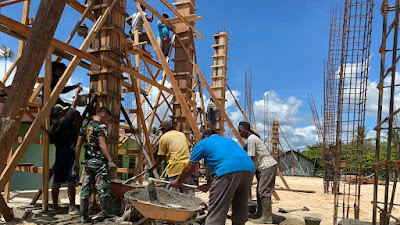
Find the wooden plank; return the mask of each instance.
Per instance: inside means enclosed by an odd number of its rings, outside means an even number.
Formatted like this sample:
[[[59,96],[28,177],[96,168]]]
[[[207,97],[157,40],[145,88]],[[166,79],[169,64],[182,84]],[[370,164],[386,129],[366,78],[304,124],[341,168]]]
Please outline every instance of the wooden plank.
[[[104,67],[110,67],[117,70],[128,73],[139,79],[156,87],[166,92],[170,93],[174,93],[171,89],[159,84],[159,83],[141,74],[133,69],[121,64],[122,65],[117,65],[116,63],[109,60],[107,61],[99,59],[85,51],[82,51],[59,40],[53,38],[51,42],[52,46],[57,50],[67,51],[75,55],[90,61],[91,62]],[[25,37],[29,36],[31,28],[16,21],[4,16],[5,15],[0,15],[0,23],[12,30],[25,36]]]
[[[120,173],[124,173],[135,174],[135,169],[131,168],[117,168],[117,172]]]
[[[0,90],[3,90],[7,95],[9,93],[8,89],[3,82],[0,82]]]
[[[43,83],[40,83],[36,88],[32,94],[29,99],[29,102],[34,102],[42,90],[44,85]]]
[[[75,55],[73,59],[60,79],[53,91],[50,97],[48,102],[46,102],[41,111],[33,122],[26,134],[22,143],[17,149],[13,155],[11,163],[6,166],[2,173],[0,177],[0,189],[4,188],[5,183],[11,176],[14,170],[17,166],[26,151],[39,128],[42,124],[44,120],[49,114],[52,107],[55,103],[59,95],[62,91],[73,72],[79,63],[81,58]],[[117,0],[113,0],[110,6],[105,12],[101,18],[94,24],[93,28],[88,35],[80,48],[81,50],[86,51],[89,47],[91,43],[106,20]],[[22,62],[23,55],[21,58],[21,64]],[[60,0],[53,0],[56,1],[62,1]],[[38,21],[36,19],[35,23]]]
[[[15,61],[12,64],[8,70],[5,76],[3,77],[2,81],[5,85],[7,81],[11,74],[18,64],[18,63],[20,59],[20,57],[17,57]]]
[[[22,18],[21,23],[27,25],[29,21],[30,3],[31,0],[28,0],[24,2]],[[19,57],[21,57],[23,48],[24,48],[25,42],[23,41],[19,41],[18,56]]]
[[[194,14],[189,14],[191,15],[185,15],[184,18],[189,22],[195,22],[201,20],[202,20],[202,18]],[[175,18],[170,18],[166,20],[168,21],[172,24],[173,24],[181,23],[181,20],[177,17],[173,17]]]
[[[214,101],[214,103],[219,110],[221,117],[223,117],[230,127],[235,136],[242,146],[246,145],[245,144],[242,137],[240,135],[236,129],[232,122],[228,116],[224,107],[222,107],[221,103],[218,101]],[[207,81],[204,76],[201,72],[197,64],[194,64],[195,69],[202,82],[202,85],[204,85],[209,93],[212,99],[217,99],[217,97],[207,82]]]
[[[50,170],[49,165],[49,148],[50,140],[48,135],[43,134],[43,147],[42,166],[43,170],[42,177],[42,210],[46,211],[48,207],[49,193],[48,191],[49,187]],[[51,47],[45,61],[45,77],[44,82],[43,101],[46,102],[48,101],[50,96],[51,90],[52,68],[52,54],[53,50]],[[48,115],[43,125],[48,131],[50,127],[50,119]]]
[[[66,2],[66,0],[47,0],[40,3],[36,19],[32,27],[32,31],[27,40],[27,43],[22,53],[18,68],[14,78],[13,84],[9,87],[10,92],[4,104],[3,110],[0,115],[0,118],[4,118],[0,122],[0,147],[0,155],[7,155],[8,151],[14,146],[14,139],[17,135],[22,118],[34,85],[50,46],[50,42],[54,34]],[[15,161],[14,155],[10,162],[2,172],[5,173],[7,169],[12,165],[13,169],[16,167],[20,160]],[[2,177],[1,191],[12,175],[13,170],[9,170],[9,176]],[[4,165],[7,157],[0,157],[0,165]],[[8,209],[8,207],[1,206],[3,200],[0,205],[3,214],[11,213],[3,211]],[[38,124],[37,129],[42,125],[42,121]]]
[[[7,203],[8,203],[10,199],[11,185],[11,177],[10,179],[7,183],[4,190],[4,198]],[[10,162],[12,157],[13,151],[13,149],[10,149],[10,153],[9,151],[7,162]]]
[[[0,4],[0,8],[10,5],[18,3],[23,1],[27,1],[25,0],[13,0],[3,3]]]
[[[13,220],[14,220],[14,216],[12,211],[11,210],[7,205],[3,197],[1,195],[0,198],[0,211],[2,215],[7,222],[9,222]]]
[[[183,115],[185,115],[187,120],[195,135],[196,142],[199,142],[201,139],[201,135],[200,131],[197,126],[197,121],[193,116],[184,96],[181,91],[177,82],[175,79],[173,74],[157,42],[153,32],[138,2],[135,3],[141,15],[144,22],[144,27],[157,56],[161,63],[171,84],[173,90],[176,98],[181,105],[183,111]]]
[[[15,171],[28,172],[28,173],[43,174],[43,169],[42,167],[26,166],[19,166],[17,167],[16,167]]]
[[[182,16],[173,6],[168,3],[168,1],[164,0],[160,0],[163,4],[173,12],[182,22],[183,23],[189,27],[193,32],[197,34],[200,39],[203,40],[203,36]]]
[[[67,2],[69,6],[70,6],[74,9],[82,14],[84,13],[85,9],[85,8],[82,4],[75,0],[68,0],[68,2]],[[92,21],[95,21],[95,18],[93,13],[88,13],[87,16],[88,19]]]
[[[131,77],[132,82],[132,86],[135,91],[134,90],[136,105],[137,105],[138,115],[140,119],[140,123],[143,128],[143,132],[145,133],[145,139],[146,145],[148,150],[152,149],[150,140],[150,136],[149,131],[147,128],[146,120],[145,120],[143,112],[142,107],[139,106],[141,105],[140,98],[140,94],[138,80],[133,77]],[[132,68],[131,61],[126,44],[125,46],[125,51],[127,59],[128,65],[128,66]],[[149,154],[152,164],[156,163],[153,154],[149,151]],[[136,39],[135,37],[135,42],[138,42],[139,36],[137,32],[134,34],[138,37]],[[139,57],[135,57],[136,60]]]
[[[159,18],[162,23],[168,26],[175,31],[176,31],[176,27],[171,23],[167,20],[160,14],[148,4],[143,0],[136,0],[136,2],[138,2],[142,5],[154,15]]]
[[[236,104],[244,117],[246,121],[247,122],[249,123],[253,131],[257,133],[258,134],[259,134],[257,130],[256,130],[251,122],[247,116],[243,109],[238,101],[229,87],[227,83],[226,86],[230,92],[235,101]]]
[[[65,43],[68,44],[69,44],[76,33],[86,17],[87,17],[88,14],[91,13],[91,10],[94,3],[94,1],[90,1],[89,0],[88,5],[85,9],[77,23],[71,32]],[[55,61],[60,62],[61,62],[61,57],[57,57]]]
[[[119,149],[118,152],[119,155],[129,155],[133,154],[135,155],[139,154],[140,151],[138,150],[125,150]]]

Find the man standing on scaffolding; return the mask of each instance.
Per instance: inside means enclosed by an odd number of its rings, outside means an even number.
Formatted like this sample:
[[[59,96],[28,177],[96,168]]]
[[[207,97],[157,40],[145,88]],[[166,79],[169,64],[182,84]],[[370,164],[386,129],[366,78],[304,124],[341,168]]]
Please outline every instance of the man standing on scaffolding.
[[[146,42],[144,41],[150,42],[148,37],[146,33],[143,32],[143,23],[144,23],[142,18],[140,12],[136,12],[129,17],[126,22],[131,26],[131,28],[129,32],[131,39],[134,40],[134,32],[137,30],[139,34],[139,42]],[[152,22],[153,20],[153,15],[152,13],[150,17],[147,17],[147,15],[145,12],[146,8],[145,7],[141,5],[140,7],[142,8],[143,12],[145,15],[148,22]]]
[[[173,31],[169,26],[165,25],[159,20],[157,22],[158,31],[158,35],[157,40],[160,47],[165,57],[167,57],[171,46],[171,40],[169,32],[172,31]],[[167,13],[163,13],[162,17],[163,16],[166,19],[170,18],[169,17]]]
[[[246,122],[240,122],[239,125],[238,130],[240,134],[243,138],[247,139],[247,153],[252,159],[255,165],[256,170],[257,186],[257,209],[256,214],[249,216],[254,219],[253,222],[258,223],[273,223],[272,214],[272,201],[271,196],[273,195],[275,188],[275,181],[277,170],[278,165],[276,161],[270,154],[264,143],[260,138],[251,128],[250,124]]]

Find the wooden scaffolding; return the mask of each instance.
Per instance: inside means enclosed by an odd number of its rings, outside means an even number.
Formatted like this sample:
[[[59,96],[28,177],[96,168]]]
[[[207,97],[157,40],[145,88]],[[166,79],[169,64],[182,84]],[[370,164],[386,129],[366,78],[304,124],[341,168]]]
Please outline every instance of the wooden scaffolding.
[[[138,174],[143,170],[145,165],[154,163],[153,153],[159,137],[154,130],[170,113],[178,129],[186,134],[194,143],[201,140],[200,128],[196,119],[196,91],[203,97],[203,86],[212,98],[221,100],[214,102],[220,113],[221,120],[227,123],[240,143],[245,144],[226,112],[224,106],[225,100],[215,94],[197,64],[196,49],[194,43],[194,36],[204,39],[194,27],[195,22],[202,18],[195,15],[195,1],[179,0],[172,5],[165,0],[160,0],[171,12],[174,18],[166,19],[144,0],[136,0],[135,5],[144,22],[144,29],[149,38],[149,42],[139,42],[138,33],[134,34],[134,41],[130,40],[125,33],[126,8],[127,0],[93,0],[84,5],[75,0],[51,0],[41,1],[35,18],[29,18],[31,0],[9,1],[0,3],[0,8],[23,1],[23,17],[20,22],[0,14],[0,31],[21,41],[17,58],[0,83],[0,89],[7,93],[7,97],[4,101],[4,109],[0,115],[0,154],[10,156],[0,158],[0,167],[4,168],[0,176],[0,189],[4,190],[14,171],[20,170],[42,174],[42,209],[48,210],[48,182],[51,176],[49,161],[49,140],[48,135],[50,110],[75,70],[78,66],[88,70],[90,85],[91,107],[84,111],[90,115],[99,107],[106,106],[112,111],[112,119],[108,125],[109,135],[107,142],[113,158],[119,167],[112,177],[117,177],[121,174]],[[172,41],[173,47],[166,58],[162,52],[140,5],[142,5],[163,23],[171,28],[175,34]],[[65,7],[71,7],[82,15],[65,42],[53,37]],[[43,167],[19,164],[30,144],[39,142],[43,144]],[[50,90],[51,76],[51,63],[53,61],[69,61],[67,68],[54,89]],[[73,46],[70,42],[84,21],[92,21],[89,32],[80,46]],[[22,138],[16,135],[24,115],[30,117],[33,121],[27,133]],[[7,221],[13,220],[14,216],[3,197],[0,197],[0,212]],[[135,157],[135,168],[123,167],[118,161],[121,155]],[[133,138],[137,141],[138,149],[120,149],[123,145]],[[5,83],[15,69],[16,73],[12,85],[6,88]],[[154,49],[155,55],[143,50],[142,45],[150,44]],[[175,49],[174,70],[169,66],[170,56]],[[35,100],[44,89],[43,104],[36,104]],[[155,101],[148,99],[151,90],[159,92]],[[44,62],[46,71],[43,77],[39,77],[40,70]],[[162,116],[159,110],[162,104],[168,105]],[[126,104],[127,99],[134,100],[134,104]],[[150,107],[149,113],[144,111],[145,105]],[[15,139],[21,143],[14,149]],[[172,88],[163,85],[168,81]],[[146,88],[141,87],[145,82]],[[41,135],[37,137],[39,130]]]

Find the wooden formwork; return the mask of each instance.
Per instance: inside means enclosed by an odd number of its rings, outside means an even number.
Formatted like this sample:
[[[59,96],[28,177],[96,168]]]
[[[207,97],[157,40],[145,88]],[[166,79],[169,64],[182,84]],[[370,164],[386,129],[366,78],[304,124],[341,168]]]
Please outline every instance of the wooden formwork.
[[[177,119],[178,128],[192,137],[196,143],[201,140],[201,133],[196,118],[196,109],[195,94],[197,89],[202,90],[204,86],[213,99],[219,99],[212,90],[197,64],[196,49],[194,45],[194,34],[202,39],[201,35],[194,27],[194,22],[202,18],[195,15],[195,1],[179,1],[172,6],[165,0],[160,1],[170,9],[174,18],[167,20],[143,0],[136,0],[136,5],[144,21],[144,28],[154,49],[158,62],[147,52],[139,47],[145,43],[129,40],[125,34],[126,0],[93,0],[84,5],[74,0],[42,0],[35,19],[28,18],[30,7],[30,0],[24,0],[23,16],[21,23],[0,14],[0,31],[20,40],[20,53],[0,85],[0,89],[9,94],[4,102],[6,108],[1,113],[0,144],[5,147],[0,149],[1,155],[11,155],[8,159],[4,157],[0,159],[0,166],[7,164],[0,177],[0,189],[4,188],[9,181],[14,171],[23,166],[20,161],[30,144],[36,141],[36,133],[40,130],[44,133],[38,142],[44,143],[43,152],[43,167],[35,169],[28,168],[23,170],[43,173],[43,209],[47,210],[48,204],[49,156],[47,131],[49,127],[49,114],[59,95],[78,66],[90,70],[90,93],[94,93],[97,97],[95,108],[106,106],[112,111],[112,118],[108,126],[110,136],[107,140],[112,157],[116,159],[121,154],[137,154],[138,160],[136,168],[118,168],[114,177],[121,173],[138,174],[146,164],[154,163],[153,153],[159,136],[150,134],[155,122],[161,123],[171,111],[174,118],[181,118],[184,114],[184,120]],[[148,22],[138,4],[143,5],[159,19],[174,30],[175,68],[171,69],[168,62],[170,57],[164,57]],[[66,4],[82,14],[65,43],[53,37],[63,10]],[[123,93],[133,93],[137,109],[127,109],[130,119],[137,126],[134,132],[121,121],[120,111]],[[50,64],[54,56],[57,61],[66,60],[70,62],[59,82],[50,94],[49,88],[51,71]],[[94,23],[80,47],[69,44],[85,18]],[[33,121],[25,136],[19,138],[22,144],[10,154],[23,115],[29,116]],[[141,151],[130,149],[121,151],[120,147],[132,137],[134,133],[144,140]],[[239,142],[244,145],[243,141],[226,112],[224,106],[217,101],[216,105],[219,109],[221,116],[229,125]],[[0,202],[0,211],[8,222],[15,218],[2,196]],[[4,85],[14,68],[17,71],[12,85],[8,88]],[[44,87],[44,105],[38,105],[33,102]],[[158,91],[156,102],[151,102],[147,96],[155,87]],[[167,104],[167,112],[161,117],[157,111],[161,104]],[[150,104],[151,112],[145,116],[142,109],[144,103]],[[42,62],[46,62],[45,76],[38,78]],[[5,7],[22,1],[11,1],[0,5]],[[141,89],[139,82],[144,82],[149,85],[146,90]],[[168,88],[163,84],[168,80],[173,88]],[[142,70],[147,70],[150,76],[144,76]],[[162,74],[161,83],[158,76]],[[144,67],[139,68],[141,62]],[[34,88],[35,83],[39,84]]]

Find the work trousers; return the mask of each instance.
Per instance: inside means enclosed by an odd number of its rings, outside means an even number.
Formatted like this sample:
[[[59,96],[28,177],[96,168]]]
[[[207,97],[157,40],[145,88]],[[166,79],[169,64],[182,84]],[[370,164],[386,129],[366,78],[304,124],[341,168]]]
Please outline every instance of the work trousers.
[[[89,159],[85,164],[85,171],[84,173],[81,194],[81,198],[89,198],[91,195],[95,184],[96,185],[99,197],[102,198],[110,196],[111,182],[109,176],[109,168],[107,163],[97,159]]]
[[[165,41],[165,39],[159,36],[158,35],[157,40],[159,45],[163,53],[163,54],[165,57],[168,56],[169,48],[170,50],[171,43],[167,41]]]
[[[232,223],[245,223],[248,219],[248,201],[249,197],[248,193],[250,192],[254,173],[249,171],[240,171],[238,172],[233,172],[213,179],[210,191],[210,196],[209,200],[208,213],[206,220],[206,225],[224,225],[226,221],[226,218],[230,205],[232,205]]]
[[[258,184],[257,185],[257,197],[258,199],[265,198],[269,198],[273,195],[275,188],[275,181],[278,165],[278,164],[275,165],[271,167],[258,170],[256,172],[256,176]]]

